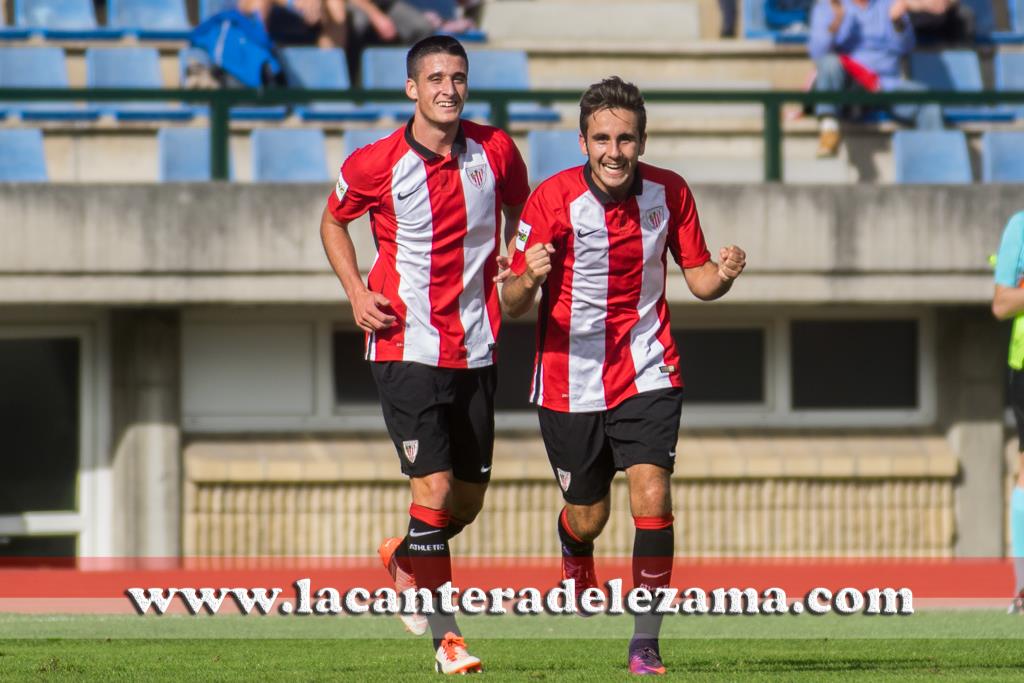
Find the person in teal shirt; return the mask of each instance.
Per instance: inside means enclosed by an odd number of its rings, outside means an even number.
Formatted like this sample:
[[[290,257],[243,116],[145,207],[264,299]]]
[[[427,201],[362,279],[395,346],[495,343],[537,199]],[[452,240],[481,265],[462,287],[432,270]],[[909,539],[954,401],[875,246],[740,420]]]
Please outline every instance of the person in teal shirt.
[[[996,259],[995,282],[995,291],[992,303],[992,312],[998,320],[1014,319],[1008,362],[1010,367],[1010,396],[1018,432],[1018,449],[1020,456],[1017,481],[1011,499],[1011,538],[1016,574],[1016,596],[1008,610],[1012,613],[1024,613],[1024,370],[1024,290],[1021,286],[1024,275],[1024,210],[1012,216],[1004,231]]]

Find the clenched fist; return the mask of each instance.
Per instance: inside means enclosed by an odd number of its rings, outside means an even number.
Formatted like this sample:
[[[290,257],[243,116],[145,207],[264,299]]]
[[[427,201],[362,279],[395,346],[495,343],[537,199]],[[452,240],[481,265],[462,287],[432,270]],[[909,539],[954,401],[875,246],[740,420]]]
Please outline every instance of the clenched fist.
[[[523,274],[526,283],[530,288],[535,287],[543,283],[551,269],[551,262],[550,255],[554,253],[555,249],[551,243],[546,243],[542,244],[535,244],[528,249],[525,253],[526,269]]]
[[[732,245],[721,248],[719,255],[720,257],[718,275],[725,282],[730,282],[740,275],[746,264],[746,256],[744,251],[737,246]]]

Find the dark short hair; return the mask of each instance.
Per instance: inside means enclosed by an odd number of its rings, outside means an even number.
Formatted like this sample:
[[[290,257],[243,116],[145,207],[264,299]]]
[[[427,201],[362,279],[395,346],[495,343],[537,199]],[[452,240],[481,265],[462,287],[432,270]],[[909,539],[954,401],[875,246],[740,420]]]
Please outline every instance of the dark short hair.
[[[466,62],[468,68],[469,60],[463,45],[454,37],[446,35],[434,35],[423,39],[413,45],[407,53],[406,65],[408,78],[414,79],[420,59],[433,54],[447,54],[460,57]]]
[[[597,83],[591,84],[583,94],[580,101],[580,132],[586,137],[589,117],[596,112],[607,109],[618,108],[634,112],[637,117],[640,136],[644,137],[646,126],[646,112],[644,100],[639,88],[632,83],[624,81],[619,76],[611,76]]]

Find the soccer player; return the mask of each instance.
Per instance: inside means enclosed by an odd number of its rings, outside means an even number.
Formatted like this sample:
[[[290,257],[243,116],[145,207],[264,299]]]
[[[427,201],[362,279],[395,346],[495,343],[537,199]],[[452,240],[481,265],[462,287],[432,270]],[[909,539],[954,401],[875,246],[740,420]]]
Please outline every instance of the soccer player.
[[[530,197],[522,214],[509,276],[502,288],[502,305],[512,317],[526,313],[541,288],[532,394],[549,460],[566,502],[556,522],[562,548],[562,578],[574,578],[579,592],[595,584],[593,545],[610,515],[610,484],[617,470],[626,470],[634,525],[633,583],[651,590],[668,585],[671,577],[674,540],[670,485],[680,420],[682,389],[678,354],[672,339],[665,289],[667,251],[681,267],[689,290],[701,300],[714,300],[727,292],[745,267],[745,253],[734,245],[719,250],[719,264],[710,259],[690,189],[678,174],[638,162],[646,143],[644,98],[635,86],[613,76],[589,87],[580,101],[580,146],[587,159],[584,165],[562,171],[539,185]],[[629,670],[636,674],[664,674],[658,641],[660,616],[637,615],[629,648]]]
[[[367,333],[366,355],[379,390],[386,426],[397,450],[403,474],[409,477],[412,501],[406,537],[386,539],[378,550],[399,591],[416,586],[435,590],[451,579],[449,541],[478,515],[491,474],[494,430],[495,355],[501,315],[496,283],[499,240],[510,240],[529,192],[525,166],[511,138],[500,129],[459,120],[467,94],[468,58],[460,42],[448,36],[433,36],[416,43],[408,52],[406,93],[415,103],[414,115],[407,124],[384,139],[355,151],[344,163],[322,218],[321,233],[326,253],[349,298],[356,324]],[[453,615],[436,614],[403,616],[408,629],[417,634],[431,628],[438,670],[449,674],[481,669],[479,659],[468,654]],[[378,254],[364,285],[358,267],[348,223],[369,210]],[[504,213],[505,237],[499,231]]]
[[[1008,362],[1010,369],[1010,396],[1018,431],[1020,456],[1017,481],[1011,499],[1011,544],[1016,570],[1016,595],[1009,608],[1009,613],[1024,613],[1024,290],[1020,287],[1024,279],[1024,210],[1014,215],[1005,227],[996,260],[995,289],[992,305],[992,312],[999,320],[1014,319]]]

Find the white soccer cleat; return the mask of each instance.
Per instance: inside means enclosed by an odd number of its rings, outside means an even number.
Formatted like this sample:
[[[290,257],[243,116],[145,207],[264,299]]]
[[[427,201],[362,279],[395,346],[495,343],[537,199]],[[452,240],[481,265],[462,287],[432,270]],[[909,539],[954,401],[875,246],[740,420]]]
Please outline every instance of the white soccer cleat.
[[[1019,595],[1012,600],[1007,610],[1007,614],[1024,614],[1024,590]]]
[[[467,652],[463,638],[448,631],[437,651],[435,661],[435,669],[438,673],[447,674],[461,674],[478,673],[482,671],[481,661]]]
[[[416,589],[415,578],[412,574],[405,572],[399,565],[395,556],[395,552],[402,542],[402,538],[392,537],[384,540],[378,548],[379,555],[384,566],[394,581],[396,590],[400,595],[407,589]],[[426,616],[418,613],[408,614],[400,611],[398,615],[404,625],[406,630],[416,636],[423,635],[428,630],[428,622]]]

